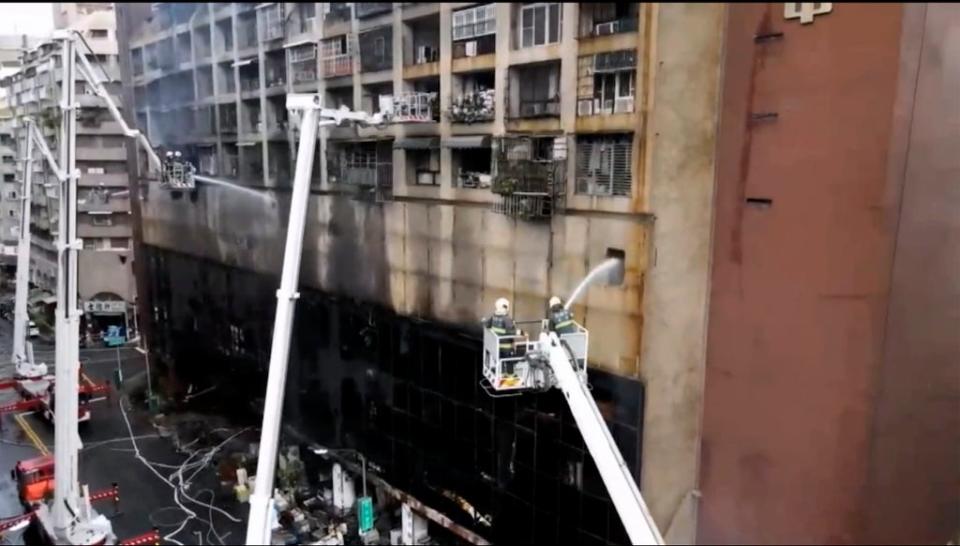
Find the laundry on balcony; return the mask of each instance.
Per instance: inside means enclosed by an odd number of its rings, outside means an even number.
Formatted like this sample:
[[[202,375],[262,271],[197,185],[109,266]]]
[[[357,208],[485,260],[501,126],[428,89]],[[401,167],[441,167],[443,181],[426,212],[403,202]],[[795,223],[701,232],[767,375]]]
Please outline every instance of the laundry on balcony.
[[[487,89],[470,93],[465,93],[454,99],[449,111],[449,116],[451,121],[457,123],[471,123],[491,121],[494,119],[495,111],[495,90],[491,89]]]

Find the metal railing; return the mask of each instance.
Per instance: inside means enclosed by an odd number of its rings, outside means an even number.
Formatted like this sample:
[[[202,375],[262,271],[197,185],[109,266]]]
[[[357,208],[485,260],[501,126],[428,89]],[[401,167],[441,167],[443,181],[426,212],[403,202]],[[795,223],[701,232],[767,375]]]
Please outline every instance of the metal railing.
[[[353,74],[352,56],[349,54],[344,54],[333,57],[322,59],[323,73],[326,78],[343,76]]]
[[[559,116],[560,112],[560,102],[559,98],[554,98],[543,100],[519,100],[518,117],[524,118],[535,117],[552,117]]]
[[[638,17],[634,15],[610,21],[597,23],[593,23],[588,32],[585,33],[584,37],[590,37],[621,33],[632,32],[638,30]]]
[[[392,187],[392,176],[393,170],[392,163],[374,163],[376,164],[363,163],[357,164],[348,162],[344,164],[340,182],[346,184],[378,188],[387,187]]]
[[[390,100],[391,120],[394,122],[428,122],[437,120],[438,108],[438,97],[437,93],[429,92],[407,92],[394,95]]]

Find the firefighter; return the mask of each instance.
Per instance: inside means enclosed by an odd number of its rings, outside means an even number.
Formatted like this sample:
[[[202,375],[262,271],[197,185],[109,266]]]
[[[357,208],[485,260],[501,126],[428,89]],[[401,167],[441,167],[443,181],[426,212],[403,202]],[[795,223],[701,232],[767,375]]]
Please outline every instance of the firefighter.
[[[548,325],[550,330],[555,332],[559,335],[571,333],[575,333],[577,330],[572,314],[563,306],[561,298],[554,296],[549,299],[549,306]]]
[[[495,303],[495,311],[493,316],[484,319],[483,323],[484,327],[489,329],[495,334],[500,337],[518,335],[515,325],[509,314],[510,302],[505,298],[499,298]],[[515,342],[511,339],[499,339],[500,358],[505,357],[512,356]]]

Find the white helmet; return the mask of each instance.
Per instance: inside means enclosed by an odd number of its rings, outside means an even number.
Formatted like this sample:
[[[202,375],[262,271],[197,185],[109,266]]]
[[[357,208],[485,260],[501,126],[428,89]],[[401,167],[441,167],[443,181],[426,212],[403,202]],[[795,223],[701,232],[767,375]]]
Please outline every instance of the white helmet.
[[[165,155],[165,156],[169,158],[174,156],[172,155],[174,155],[172,151],[167,151]]]
[[[178,158],[182,155],[180,151],[176,151],[174,154],[174,156]]]
[[[551,308],[562,305],[562,300],[557,296],[552,296],[549,301],[549,307]]]
[[[508,299],[504,298],[499,298],[495,303],[495,313],[498,315],[506,315],[509,311],[510,304]]]

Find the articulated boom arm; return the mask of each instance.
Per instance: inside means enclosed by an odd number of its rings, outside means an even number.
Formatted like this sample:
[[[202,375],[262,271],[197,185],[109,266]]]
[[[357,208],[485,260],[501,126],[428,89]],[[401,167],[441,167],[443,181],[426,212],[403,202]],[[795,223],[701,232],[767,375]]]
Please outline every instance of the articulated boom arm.
[[[581,374],[577,373],[570,356],[554,332],[541,332],[539,340],[540,349],[546,354],[558,388],[562,390],[574,418],[626,530],[632,544],[664,544],[663,539],[615,442],[609,431]]]
[[[345,121],[349,121],[363,125],[382,125],[389,121],[383,113],[369,114],[365,112],[352,111],[344,105],[338,109],[325,108],[321,106],[321,100],[319,95],[309,94],[290,94],[287,98],[286,108],[295,112],[311,110],[315,111],[322,125],[334,124],[339,125]]]
[[[77,67],[78,71],[88,83],[96,95],[104,99],[108,109],[115,121],[121,126],[122,130],[127,137],[135,138],[146,152],[150,163],[161,173],[163,169],[163,163],[144,134],[139,130],[131,128],[126,122],[112,98],[97,77],[86,55],[78,54],[79,65]]]

